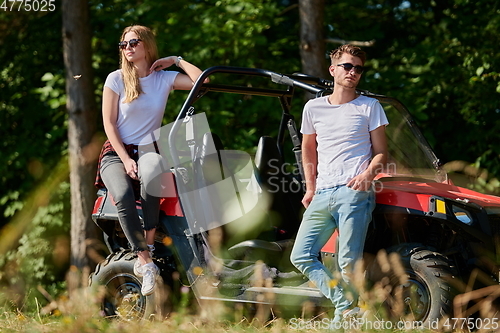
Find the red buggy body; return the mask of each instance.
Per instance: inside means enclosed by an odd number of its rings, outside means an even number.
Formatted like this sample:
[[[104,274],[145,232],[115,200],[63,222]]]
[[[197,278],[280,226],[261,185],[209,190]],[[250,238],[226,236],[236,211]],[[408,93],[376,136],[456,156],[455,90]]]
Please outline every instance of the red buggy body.
[[[165,164],[164,172],[157,179],[162,184],[160,221],[154,260],[160,268],[163,282],[156,293],[146,297],[140,294],[141,279],[132,274],[136,255],[130,251],[117,220],[116,207],[105,189],[99,191],[92,217],[103,231],[110,253],[90,277],[91,286],[104,285],[107,292],[102,301],[103,311],[109,316],[140,318],[161,314],[178,289],[178,276],[185,285],[189,285],[200,305],[212,300],[250,304],[265,304],[283,312],[301,307],[306,301],[330,311],[332,304],[291,265],[289,257],[303,212],[301,201],[303,194],[301,155],[301,138],[292,110],[292,100],[301,90],[320,96],[331,92],[332,82],[303,75],[288,76],[260,69],[225,67],[213,67],[206,70],[197,81],[175,121],[154,133]],[[375,179],[376,206],[365,243],[367,281],[374,285],[384,277],[390,294],[403,296],[404,314],[392,314],[389,303],[381,305],[389,319],[395,320],[411,313],[414,320],[428,325],[452,313],[452,299],[479,269],[483,274],[482,284],[498,284],[499,268],[496,246],[500,231],[500,198],[483,194],[453,185],[441,168],[439,161],[416,126],[407,110],[398,100],[359,90],[359,94],[379,99],[391,123],[387,128],[389,163],[388,171]],[[218,131],[231,133],[229,137],[215,131],[209,124],[218,120],[209,99],[214,94],[230,95],[227,100],[237,118],[245,112],[245,103],[261,103],[267,108],[260,116],[270,122],[267,113],[278,112],[280,116],[273,133],[261,135],[254,146],[245,151],[233,146],[239,141],[234,133],[218,126]],[[393,269],[380,271],[376,257],[381,252],[399,254],[405,277],[404,284]],[[328,266],[335,270],[335,233],[322,251],[321,257]],[[202,84],[208,75],[213,83]],[[275,104],[265,104],[260,100],[273,100]],[[245,126],[232,128],[245,131]],[[216,105],[222,110],[228,109],[223,105]],[[261,79],[258,84],[252,82],[256,78]]]

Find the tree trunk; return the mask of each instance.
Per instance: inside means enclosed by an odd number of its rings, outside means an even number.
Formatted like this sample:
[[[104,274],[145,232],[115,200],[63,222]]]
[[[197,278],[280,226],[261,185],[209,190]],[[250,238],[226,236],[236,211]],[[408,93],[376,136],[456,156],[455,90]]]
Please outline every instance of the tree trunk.
[[[326,58],[326,52],[324,26],[324,22],[325,0],[299,0],[300,30],[300,53],[303,73],[323,78],[331,78],[328,72],[328,61]]]
[[[87,245],[90,240],[97,238],[97,229],[91,219],[91,215],[96,191],[93,185],[96,166],[95,149],[88,149],[93,147],[92,140],[96,131],[96,121],[97,113],[94,92],[91,62],[91,42],[88,1],[84,0],[62,0],[63,26],[62,30],[64,59],[66,73],[66,85],[68,120],[69,165],[70,169],[71,201],[71,265],[81,270],[92,265],[87,256]]]

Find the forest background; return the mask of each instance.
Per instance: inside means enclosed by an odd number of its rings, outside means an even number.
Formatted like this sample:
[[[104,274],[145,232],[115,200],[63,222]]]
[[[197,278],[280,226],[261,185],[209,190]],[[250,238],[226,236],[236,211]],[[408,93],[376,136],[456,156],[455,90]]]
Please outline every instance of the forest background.
[[[362,43],[369,57],[359,88],[398,98],[408,107],[426,137],[447,169],[461,175],[460,184],[487,193],[499,194],[500,160],[500,52],[500,2],[491,0],[338,0],[332,1],[272,0],[198,0],[184,1],[92,0],[84,3],[88,9],[84,32],[90,47],[81,46],[82,54],[88,51],[91,68],[80,76],[89,80],[94,108],[89,108],[95,123],[90,142],[102,142],[104,136],[100,114],[100,102],[103,83],[108,73],[118,68],[118,41],[124,27],[133,24],[147,25],[156,31],[160,56],[180,55],[203,69],[217,65],[264,68],[275,72],[316,74],[311,66],[318,57],[308,57],[304,35],[304,19],[298,12],[305,5],[320,18],[320,48],[309,50],[324,60],[319,69],[328,79],[326,52],[345,40]],[[0,10],[0,197],[0,302],[28,311],[35,310],[40,299],[47,301],[43,295],[59,295],[67,287],[65,278],[71,263],[78,269],[83,265],[71,250],[71,196],[68,160],[73,148],[68,142],[72,111],[68,106],[67,77],[63,48],[63,17],[73,10],[70,0],[66,5],[56,0],[54,11],[11,11],[2,6]],[[264,124],[258,118],[260,105],[244,114],[233,115],[225,106],[219,109],[221,119],[244,118],[248,134]],[[165,123],[173,121],[187,92],[174,92],[169,100],[164,119]],[[89,212],[81,218],[92,229]],[[241,140],[255,140],[251,135],[244,135]],[[295,109],[299,113],[303,104],[296,102]],[[96,192],[85,199],[92,203]],[[213,105],[224,105],[223,101],[214,100]],[[218,126],[226,126],[222,120]]]

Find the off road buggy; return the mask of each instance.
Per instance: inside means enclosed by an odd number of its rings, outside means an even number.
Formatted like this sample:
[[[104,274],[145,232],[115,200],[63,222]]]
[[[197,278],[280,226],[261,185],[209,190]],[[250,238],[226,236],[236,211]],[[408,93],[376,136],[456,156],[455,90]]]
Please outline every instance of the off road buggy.
[[[200,305],[217,300],[242,304],[266,304],[280,310],[301,307],[306,301],[328,310],[333,305],[290,264],[289,255],[301,220],[303,191],[301,159],[301,138],[297,125],[306,94],[311,97],[331,94],[332,81],[298,74],[287,76],[261,69],[226,67],[213,67],[204,71],[189,94],[176,120],[153,134],[160,152],[165,159],[164,172],[158,176],[162,201],[154,260],[160,268],[163,282],[151,296],[140,295],[141,279],[133,275],[133,264],[137,257],[131,251],[118,223],[116,208],[105,189],[99,190],[92,218],[103,231],[110,253],[90,277],[90,286],[105,286],[102,308],[106,315],[128,318],[146,318],[162,309],[175,295],[180,285],[189,286]],[[416,321],[427,323],[452,314],[452,299],[473,273],[482,272],[483,284],[498,284],[499,269],[496,250],[500,231],[500,198],[482,194],[453,185],[405,107],[396,99],[363,91],[358,93],[378,99],[382,103],[390,123],[387,129],[389,160],[387,171],[376,179],[377,204],[365,244],[367,259],[382,251],[399,253],[405,277],[402,281],[391,268],[377,269],[378,260],[367,261],[367,281],[385,280],[391,287],[389,293],[403,298],[405,313],[410,313]],[[323,261],[335,270],[335,234],[320,254]],[[250,115],[246,107],[250,102],[260,106],[260,113]],[[210,98],[216,94],[223,94],[214,105]],[[209,75],[212,83],[202,84]]]

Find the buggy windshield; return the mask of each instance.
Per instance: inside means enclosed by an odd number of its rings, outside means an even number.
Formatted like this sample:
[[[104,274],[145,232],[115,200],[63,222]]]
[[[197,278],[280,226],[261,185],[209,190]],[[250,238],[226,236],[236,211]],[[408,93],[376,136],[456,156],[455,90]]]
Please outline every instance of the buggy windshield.
[[[204,71],[195,84],[178,115],[176,121],[158,130],[154,135],[161,153],[166,161],[164,171],[174,172],[176,184],[186,215],[195,234],[250,215],[252,220],[259,220],[259,207],[265,200],[257,174],[256,147],[261,137],[268,136],[275,140],[279,155],[281,172],[292,176],[291,185],[296,192],[303,191],[300,167],[300,135],[295,129],[299,127],[305,92],[314,97],[331,93],[332,82],[303,75],[293,75],[287,76],[261,69],[225,67],[213,67]],[[363,91],[358,93],[380,100],[390,124],[386,128],[389,154],[388,169],[378,179],[399,179],[404,178],[440,182],[446,181],[446,174],[441,171],[439,161],[402,103],[392,98]],[[202,83],[209,75],[212,83]],[[237,223],[239,227],[246,226],[245,222]],[[229,211],[225,206],[233,207]]]

